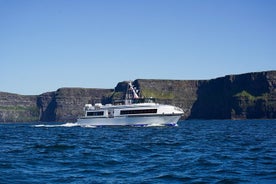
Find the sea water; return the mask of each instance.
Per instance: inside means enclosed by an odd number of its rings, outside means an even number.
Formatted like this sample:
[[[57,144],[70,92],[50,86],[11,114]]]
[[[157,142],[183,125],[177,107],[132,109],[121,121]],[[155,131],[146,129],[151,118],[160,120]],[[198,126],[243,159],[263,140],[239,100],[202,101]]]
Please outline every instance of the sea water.
[[[226,120],[222,121],[192,121],[179,121],[179,126],[175,127],[104,127],[82,126],[72,123],[34,123],[0,124],[0,183],[111,183],[276,183],[276,120],[257,120],[235,121]]]

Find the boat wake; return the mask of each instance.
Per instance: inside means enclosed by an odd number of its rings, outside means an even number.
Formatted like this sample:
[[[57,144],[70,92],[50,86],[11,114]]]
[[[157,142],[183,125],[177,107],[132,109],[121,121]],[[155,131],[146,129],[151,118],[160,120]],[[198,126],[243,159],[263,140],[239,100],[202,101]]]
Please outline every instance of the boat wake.
[[[48,128],[65,127],[77,127],[90,128],[94,128],[101,127],[103,126],[88,125],[76,123],[67,123],[63,124],[43,124],[33,125],[33,127],[42,128]],[[154,124],[150,124],[146,125],[148,124],[134,125],[130,125],[128,126],[137,127],[160,127],[173,126],[177,126],[177,124],[172,125],[168,125],[155,123]]]
[[[154,123],[156,124],[151,124],[145,126],[147,127],[162,127],[166,125],[162,124]]]
[[[150,124],[146,126],[149,127],[168,127],[169,126],[176,127],[179,125],[177,124],[163,124],[153,123],[155,124]]]
[[[79,126],[79,124],[75,123],[64,123],[66,124],[61,124],[55,125],[57,124],[53,125],[49,124],[44,124],[34,125],[34,127],[44,127],[48,128],[59,127],[72,127]]]
[[[45,128],[49,128],[62,127],[77,127],[92,128],[96,128],[96,126],[86,125],[81,125],[77,123],[66,123],[64,124],[57,124],[59,125],[55,124],[56,125],[48,124],[44,124],[34,125],[33,127],[41,128],[41,127]]]

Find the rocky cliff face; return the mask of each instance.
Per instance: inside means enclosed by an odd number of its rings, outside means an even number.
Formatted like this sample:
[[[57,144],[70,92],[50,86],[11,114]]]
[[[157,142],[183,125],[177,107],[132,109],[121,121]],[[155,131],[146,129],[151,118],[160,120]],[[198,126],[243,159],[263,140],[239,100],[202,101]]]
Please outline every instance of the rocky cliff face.
[[[37,106],[37,97],[35,96],[31,96],[14,94],[10,93],[0,92],[0,122],[15,122],[22,121],[26,122],[31,121],[38,121],[39,119],[39,109]]]
[[[84,115],[83,108],[86,103],[96,103],[100,102],[105,103],[109,99],[111,94],[113,90],[109,89],[101,89],[79,88],[61,88],[56,91],[44,93],[40,95],[36,96],[27,96],[9,93],[0,92],[0,122],[23,122],[42,121],[49,122],[53,121],[68,122],[66,121],[72,122],[76,121],[77,117]]]
[[[77,117],[80,116],[84,115],[83,106],[88,103],[94,104],[97,103],[105,103],[106,98],[111,95],[111,94],[113,90],[109,89],[96,89],[74,88],[60,88],[62,89],[58,89],[55,95],[55,104],[56,102],[55,117],[56,121],[76,121]]]
[[[205,81],[199,86],[197,93],[198,97],[192,108],[190,118],[213,119],[231,119],[274,118],[276,117],[276,111],[275,91],[276,71],[267,72],[251,73],[239,75],[231,75],[224,77],[211,80]]]
[[[147,80],[139,79],[135,81],[134,80],[134,85],[137,86],[140,91],[142,96],[147,97],[151,97],[156,98],[157,102],[161,104],[169,104],[177,106],[183,109],[184,110],[184,114],[183,118],[186,119],[190,116],[193,105],[197,99],[197,92],[199,87],[202,82],[203,81],[189,80]]]
[[[47,122],[56,121],[56,109],[57,105],[56,100],[56,92],[47,92],[42,94],[37,97],[37,105],[40,111],[39,118],[40,121],[45,121]]]
[[[232,75],[210,80],[187,81],[169,80],[137,80],[134,82],[141,91],[141,95],[149,97],[154,97],[158,99],[159,103],[163,103],[172,104],[181,107],[185,113],[183,118],[187,119],[247,119],[270,118],[276,118],[276,71],[264,72],[250,73],[238,75]]]
[[[264,72],[250,73],[238,75],[232,75],[210,80],[151,80],[139,79],[134,81],[134,84],[137,88],[142,96],[156,98],[158,103],[171,104],[182,108],[185,113],[183,119],[239,119],[276,118],[276,71],[268,71]],[[36,96],[29,96],[0,92],[0,122],[15,122],[38,121],[52,121],[71,122],[75,121],[77,117],[83,115],[83,106],[87,103],[96,103],[100,102],[104,104],[115,102],[113,101],[124,99],[125,93],[127,86],[127,82],[121,82],[113,89],[69,88],[61,88],[53,92],[49,92]]]
[[[40,110],[40,118],[39,116],[40,121],[58,121],[65,122],[69,121],[72,122],[76,121],[77,117],[84,115],[83,109],[84,105],[88,103],[105,103],[106,98],[108,98],[113,91],[110,89],[101,89],[79,88],[61,88],[56,91],[42,94],[38,96],[37,103]]]

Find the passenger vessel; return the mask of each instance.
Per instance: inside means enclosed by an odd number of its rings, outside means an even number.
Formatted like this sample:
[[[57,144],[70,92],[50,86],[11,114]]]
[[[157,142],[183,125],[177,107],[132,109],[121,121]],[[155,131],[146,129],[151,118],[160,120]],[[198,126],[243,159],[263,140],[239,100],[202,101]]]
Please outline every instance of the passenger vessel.
[[[143,98],[139,97],[136,89],[132,84],[132,82],[128,82],[128,86],[125,97],[125,101],[118,102],[111,104],[102,105],[101,103],[97,103],[94,105],[90,104],[86,104],[84,108],[85,114],[84,116],[78,119],[77,123],[81,125],[97,126],[116,125],[144,126],[157,125],[164,125],[177,126],[177,123],[183,114],[183,110],[177,107],[170,105],[159,104],[155,102],[155,99],[151,98]]]

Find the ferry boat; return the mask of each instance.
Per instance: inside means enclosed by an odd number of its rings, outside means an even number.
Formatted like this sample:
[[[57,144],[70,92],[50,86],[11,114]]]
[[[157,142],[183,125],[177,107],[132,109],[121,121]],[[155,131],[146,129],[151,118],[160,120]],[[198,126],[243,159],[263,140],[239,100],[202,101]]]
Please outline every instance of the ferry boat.
[[[139,126],[151,126],[158,125],[177,126],[177,123],[181,117],[184,113],[182,109],[176,106],[160,104],[156,103],[154,98],[143,98],[139,97],[138,92],[132,84],[132,82],[128,82],[128,86],[125,97],[125,100],[120,102],[116,102],[113,104],[109,104],[103,105],[100,103],[96,103],[95,105],[89,104],[85,104],[84,110],[86,115],[78,119],[77,123],[81,125],[96,126],[122,125]]]

